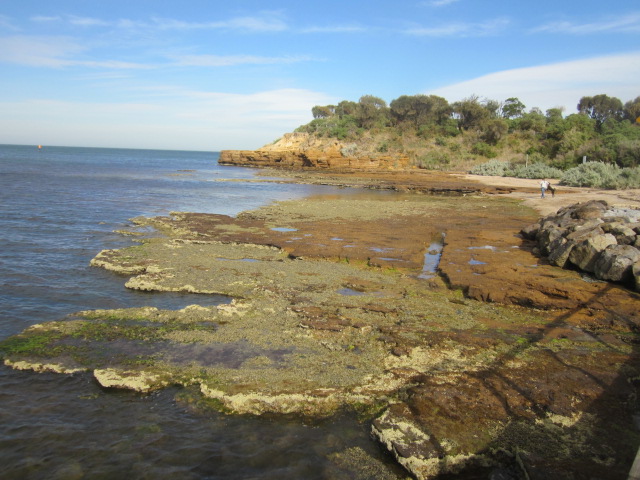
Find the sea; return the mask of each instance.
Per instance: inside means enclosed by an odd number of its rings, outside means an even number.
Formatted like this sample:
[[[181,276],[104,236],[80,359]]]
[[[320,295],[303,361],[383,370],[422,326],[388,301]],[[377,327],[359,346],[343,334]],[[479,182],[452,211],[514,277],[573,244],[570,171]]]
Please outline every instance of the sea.
[[[80,310],[150,306],[176,310],[193,303],[214,305],[231,301],[227,297],[181,294],[136,292],[124,288],[124,278],[88,264],[100,250],[125,247],[134,241],[116,231],[129,228],[133,217],[169,215],[173,210],[234,215],[272,202],[340,192],[334,187],[256,181],[257,170],[217,165],[218,152],[173,151],[13,145],[0,145],[0,341],[35,324],[60,320]],[[288,417],[235,416],[197,408],[178,400],[180,392],[176,387],[145,395],[132,392],[101,388],[89,373],[68,375],[14,370],[0,364],[0,479],[345,479],[370,477],[349,462],[349,453],[365,453],[391,477],[404,477],[388,454],[370,437],[370,425],[348,413],[322,420]]]

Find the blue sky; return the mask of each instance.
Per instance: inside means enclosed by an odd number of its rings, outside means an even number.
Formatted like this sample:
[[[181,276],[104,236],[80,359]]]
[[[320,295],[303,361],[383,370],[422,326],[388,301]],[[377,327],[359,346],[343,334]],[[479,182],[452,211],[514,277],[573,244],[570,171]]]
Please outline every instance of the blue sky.
[[[639,1],[543,0],[522,2],[510,0],[314,1],[91,0],[0,0],[0,143],[202,150],[255,149],[311,120],[311,108],[371,94],[390,102],[401,95],[437,94],[452,102],[474,95],[500,101],[516,96],[529,108],[565,107],[565,114],[575,113],[580,97],[604,93],[626,102],[640,96],[640,5]]]

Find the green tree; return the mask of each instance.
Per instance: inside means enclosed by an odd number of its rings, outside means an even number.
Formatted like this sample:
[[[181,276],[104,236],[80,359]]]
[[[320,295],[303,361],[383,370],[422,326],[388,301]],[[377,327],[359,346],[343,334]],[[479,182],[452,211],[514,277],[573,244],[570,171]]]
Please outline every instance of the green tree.
[[[371,128],[377,125],[385,124],[388,117],[388,110],[386,102],[381,98],[371,95],[364,95],[359,99],[356,117],[361,127],[366,128]]]
[[[530,130],[537,134],[541,133],[545,130],[546,122],[546,117],[537,109],[533,109],[529,112],[524,114],[519,118],[518,117],[516,125],[517,129],[524,131]]]
[[[509,126],[506,120],[501,118],[488,119],[483,125],[483,128],[481,138],[488,144],[492,145],[496,145],[500,139],[502,139],[507,132],[508,132]]]
[[[562,121],[564,108],[562,107],[557,107],[546,110],[546,117],[548,122],[553,122]]]
[[[343,117],[346,115],[355,115],[358,111],[358,105],[356,102],[344,100],[339,103],[336,107],[335,112],[337,116]]]
[[[640,123],[640,96],[624,104],[624,117],[633,123]]]
[[[502,104],[501,109],[501,117],[508,119],[519,118],[524,114],[526,106],[516,97],[510,97]]]
[[[608,119],[613,119],[618,120],[622,118],[623,110],[622,102],[617,97],[610,97],[604,94],[600,94],[592,97],[586,96],[581,98],[579,103],[577,106],[579,113],[584,114],[595,120],[598,128]]]
[[[486,120],[490,117],[490,113],[480,102],[478,96],[473,95],[453,104],[453,111],[457,118],[460,130],[468,130],[472,128],[479,128],[485,120]]]
[[[394,121],[397,125],[406,124],[416,127],[429,124],[443,125],[449,118],[451,114],[451,108],[448,102],[444,98],[433,95],[418,95],[410,96],[404,95],[392,101],[390,105],[390,112]]]
[[[501,108],[501,105],[499,101],[490,99],[484,99],[481,103],[488,113],[490,118],[496,118],[499,116],[499,112]]]
[[[314,119],[325,118],[329,117],[335,114],[335,106],[331,105],[325,106],[314,106],[312,109],[312,115]]]

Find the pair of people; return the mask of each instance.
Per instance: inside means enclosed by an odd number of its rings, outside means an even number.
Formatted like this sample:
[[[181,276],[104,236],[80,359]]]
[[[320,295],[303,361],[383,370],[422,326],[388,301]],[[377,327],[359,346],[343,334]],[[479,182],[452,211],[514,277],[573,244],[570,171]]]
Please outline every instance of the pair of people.
[[[555,189],[551,186],[550,182],[545,179],[544,179],[540,182],[541,194],[541,198],[545,198],[545,193],[547,189],[551,192],[553,198],[555,195]]]

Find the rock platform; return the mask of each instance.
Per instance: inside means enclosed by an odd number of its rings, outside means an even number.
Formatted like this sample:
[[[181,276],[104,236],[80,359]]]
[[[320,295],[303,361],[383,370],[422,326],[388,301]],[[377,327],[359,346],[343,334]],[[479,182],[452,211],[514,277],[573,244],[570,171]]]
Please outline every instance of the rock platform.
[[[430,184],[419,175],[398,173],[375,182],[347,175],[313,176],[319,182],[358,185],[344,194],[277,203],[233,217],[177,212],[168,217],[136,218],[130,230],[154,228],[160,234],[125,249],[100,251],[91,264],[123,275],[129,289],[194,293],[194,305],[178,311],[145,308],[81,312],[60,321],[34,326],[0,345],[4,361],[15,368],[64,372],[88,371],[108,388],[128,388],[142,393],[177,384],[209,401],[209,405],[229,414],[327,416],[343,409],[357,410],[370,424],[372,434],[414,478],[425,479],[453,475],[470,478],[626,478],[640,441],[633,419],[640,409],[637,392],[640,381],[640,295],[622,283],[598,280],[571,268],[559,268],[542,255],[538,239],[519,233],[538,220],[538,213],[496,190],[484,190],[476,184],[434,175]],[[226,294],[231,301],[216,307],[198,306],[198,295]],[[394,195],[372,195],[368,188],[387,188],[402,192]],[[458,195],[433,194],[454,187]]]

